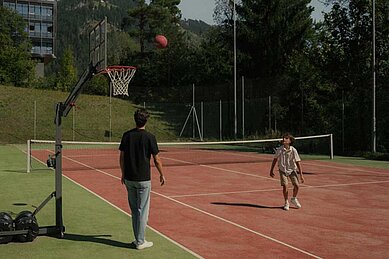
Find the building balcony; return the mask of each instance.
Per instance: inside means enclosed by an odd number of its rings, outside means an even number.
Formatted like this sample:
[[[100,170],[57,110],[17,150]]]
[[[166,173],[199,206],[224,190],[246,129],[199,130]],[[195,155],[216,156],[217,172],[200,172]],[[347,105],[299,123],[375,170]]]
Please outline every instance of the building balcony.
[[[53,33],[41,32],[29,32],[29,37],[32,38],[40,38],[53,39]]]
[[[23,15],[24,18],[31,20],[44,21],[53,22],[53,16],[41,15],[35,14],[31,14],[31,13],[28,15]]]

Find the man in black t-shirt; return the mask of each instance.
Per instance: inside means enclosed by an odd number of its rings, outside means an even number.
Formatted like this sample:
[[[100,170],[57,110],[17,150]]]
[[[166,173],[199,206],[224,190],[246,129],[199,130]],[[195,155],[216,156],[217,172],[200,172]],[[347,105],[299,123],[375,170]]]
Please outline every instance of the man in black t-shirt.
[[[120,153],[120,165],[122,174],[121,183],[126,185],[128,196],[128,200],[132,215],[132,223],[135,240],[131,243],[138,249],[143,249],[153,246],[153,243],[145,240],[145,234],[148,218],[150,202],[151,181],[150,168],[150,160],[152,155],[156,167],[160,175],[160,184],[164,186],[165,180],[163,173],[161,160],[158,155],[159,151],[155,136],[144,129],[147,122],[149,115],[143,108],[135,112],[134,117],[137,127],[124,133],[119,147]]]

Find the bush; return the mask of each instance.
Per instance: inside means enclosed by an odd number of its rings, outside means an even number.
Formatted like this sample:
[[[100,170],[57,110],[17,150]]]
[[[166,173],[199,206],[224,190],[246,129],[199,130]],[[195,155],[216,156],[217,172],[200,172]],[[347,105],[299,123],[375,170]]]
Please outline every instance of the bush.
[[[363,157],[370,160],[388,161],[389,161],[389,153],[385,153],[375,152],[376,153],[370,152],[366,152],[362,154]]]

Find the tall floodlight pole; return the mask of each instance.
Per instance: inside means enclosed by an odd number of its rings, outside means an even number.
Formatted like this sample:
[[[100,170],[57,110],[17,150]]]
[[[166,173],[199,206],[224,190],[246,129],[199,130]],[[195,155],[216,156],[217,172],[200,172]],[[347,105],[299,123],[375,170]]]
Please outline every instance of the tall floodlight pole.
[[[236,44],[236,1],[234,0],[233,5],[233,26],[234,36],[233,34],[234,42],[234,134],[235,140],[237,137],[237,66]]]
[[[246,138],[245,137],[245,87],[244,76],[242,76],[242,139]]]
[[[373,15],[372,19],[373,33],[373,123],[372,142],[373,140],[372,147],[372,151],[375,152],[376,152],[376,64],[375,41],[375,0],[372,1]]]

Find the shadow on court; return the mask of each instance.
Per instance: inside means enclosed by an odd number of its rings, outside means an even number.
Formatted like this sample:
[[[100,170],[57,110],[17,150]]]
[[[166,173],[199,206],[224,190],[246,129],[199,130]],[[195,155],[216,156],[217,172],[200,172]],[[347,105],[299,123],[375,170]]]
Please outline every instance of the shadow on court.
[[[212,202],[211,204],[217,205],[234,206],[252,207],[256,208],[273,209],[281,209],[284,207],[280,206],[269,206],[253,204],[243,203],[234,203],[216,202]]]
[[[26,174],[26,169],[22,169],[20,170],[3,170],[4,172],[11,173],[21,173]]]
[[[135,247],[132,247],[130,243],[125,243],[118,241],[113,240],[104,238],[102,237],[111,237],[111,235],[87,235],[73,234],[65,233],[64,238],[66,240],[78,241],[85,242],[90,242],[103,244],[111,246],[119,247],[124,248],[131,248],[135,249]]]

